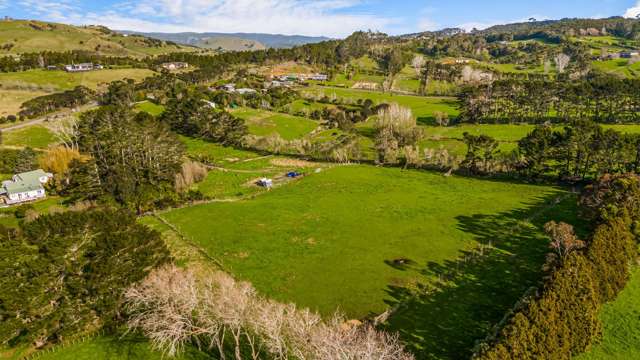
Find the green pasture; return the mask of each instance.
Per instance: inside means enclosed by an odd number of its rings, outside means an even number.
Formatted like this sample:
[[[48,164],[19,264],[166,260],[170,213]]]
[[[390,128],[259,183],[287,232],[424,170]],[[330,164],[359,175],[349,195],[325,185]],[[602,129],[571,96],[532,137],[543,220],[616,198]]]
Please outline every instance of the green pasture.
[[[161,215],[242,279],[249,280],[263,294],[281,301],[291,301],[327,315],[339,309],[352,318],[362,318],[384,311],[387,307],[414,301],[412,294],[433,285],[440,271],[452,270],[455,260],[482,243],[496,247],[495,254],[503,263],[486,274],[474,273],[480,280],[493,282],[488,289],[476,288],[474,297],[464,296],[447,300],[461,307],[457,337],[465,338],[465,346],[485,333],[539,276],[548,243],[540,228],[547,218],[571,220],[574,201],[557,205],[550,201],[563,193],[555,188],[442,176],[434,173],[365,166],[339,166],[312,174],[249,200],[205,204],[171,211]],[[436,323],[426,324],[434,314],[427,311],[419,315],[415,324],[408,324],[403,311],[389,321],[390,328],[403,331],[403,335],[411,344],[422,331],[434,337],[438,331]],[[545,205],[554,211],[538,212]],[[438,298],[443,309],[450,306]],[[490,297],[492,306],[485,305]]]
[[[2,144],[6,146],[25,147],[29,147],[37,149],[45,149],[50,145],[56,142],[56,139],[52,132],[44,126],[38,125],[34,125],[15,130],[2,132]]]
[[[615,59],[613,60],[593,61],[592,66],[596,69],[606,72],[612,73],[623,77],[630,78],[634,78],[640,76],[640,61],[630,65],[629,59]]]
[[[161,352],[153,349],[149,343],[144,337],[135,335],[117,336],[108,336],[98,336],[84,341],[69,345],[55,347],[51,350],[42,354],[37,358],[43,360],[135,360],[141,359],[148,360],[161,360],[169,358]],[[186,352],[172,359],[181,360],[198,360],[210,359],[212,357],[191,347],[187,347]]]
[[[623,292],[619,294],[617,299],[609,304],[605,305],[601,315],[601,320],[603,323],[603,337],[599,344],[597,344],[588,352],[577,357],[576,360],[617,360],[636,359],[640,358],[640,301],[637,300],[640,296],[640,271],[636,268],[633,273],[632,277]]]
[[[60,70],[51,71],[39,69],[19,72],[0,73],[0,84],[10,85],[14,87],[21,86],[27,87],[33,85],[48,87],[60,90],[68,90],[80,85],[95,89],[102,85],[106,85],[115,80],[130,79],[139,81],[154,74],[153,71],[146,69],[129,69],[106,69],[83,72],[70,73]]]
[[[149,101],[142,101],[144,102],[140,102],[135,105],[135,110],[149,113],[150,115],[157,116],[161,115],[165,110],[165,106],[156,104]]]
[[[338,98],[355,100],[362,99],[369,99],[377,103],[397,103],[400,105],[411,108],[419,123],[428,124],[434,122],[434,113],[438,111],[448,114],[452,119],[459,115],[458,104],[454,98],[444,97],[424,97],[409,95],[403,95],[352,89],[344,89],[329,87],[318,87],[313,90],[319,93],[329,96],[335,94]]]
[[[312,120],[306,118],[256,109],[246,108],[240,108],[232,111],[233,115],[245,120],[251,134],[262,136],[267,136],[275,133],[281,136],[283,139],[290,140],[301,138],[308,134],[318,127],[318,123]]]
[[[50,196],[46,198],[32,203],[30,203],[38,213],[43,214],[47,214],[52,207],[63,207],[63,199],[57,196]],[[8,227],[18,227],[20,219],[15,216],[15,211],[17,206],[10,206],[12,207],[0,208],[0,225]]]

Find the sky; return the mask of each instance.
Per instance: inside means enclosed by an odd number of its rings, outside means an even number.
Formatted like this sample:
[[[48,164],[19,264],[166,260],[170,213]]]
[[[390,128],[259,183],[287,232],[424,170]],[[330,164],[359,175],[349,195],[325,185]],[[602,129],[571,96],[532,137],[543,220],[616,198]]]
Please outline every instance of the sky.
[[[595,18],[615,16],[634,17],[640,15],[640,0],[532,0],[526,1],[504,0],[448,0],[442,1],[420,0],[91,0],[0,0],[0,15],[23,19],[35,19],[80,25],[99,24],[118,30],[131,30],[147,32],[251,32],[324,36],[340,38],[358,30],[376,30],[395,35],[452,27],[475,28],[481,29],[497,24],[526,21],[530,18],[542,19],[558,19],[566,17],[584,17]]]

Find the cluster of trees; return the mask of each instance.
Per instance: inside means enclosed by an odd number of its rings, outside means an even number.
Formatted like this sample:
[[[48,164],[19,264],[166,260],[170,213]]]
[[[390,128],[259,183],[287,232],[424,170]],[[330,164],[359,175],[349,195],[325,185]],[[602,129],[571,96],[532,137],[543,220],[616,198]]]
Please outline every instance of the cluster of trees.
[[[74,161],[71,167],[70,183],[66,190],[73,200],[91,200],[104,199],[104,195],[120,204],[134,209],[139,213],[160,205],[165,201],[173,201],[176,175],[180,172],[184,154],[184,146],[166,125],[150,116],[134,115],[129,108],[118,106],[104,106],[99,109],[84,113],[78,122],[70,126],[80,152],[89,155],[91,159],[84,161]]]
[[[236,281],[227,274],[220,272],[204,276],[172,266],[168,266],[153,272],[140,284],[129,289],[126,294],[126,307],[130,315],[128,323],[130,328],[142,331],[158,349],[171,356],[178,354],[188,345],[196,346],[209,351],[217,351],[221,359],[225,359],[227,354],[233,354],[234,359],[355,359],[408,360],[414,357],[405,352],[396,335],[390,335],[375,329],[372,324],[349,323],[339,314],[326,321],[307,309],[298,309],[294,304],[284,304],[259,296],[249,283]]]
[[[618,17],[612,17],[604,19],[570,19],[524,22],[511,24],[494,26],[484,30],[477,32],[477,34],[485,36],[488,41],[499,41],[522,40],[537,38],[544,38],[544,39],[557,42],[562,38],[584,35],[602,36],[611,35],[626,38],[632,40],[637,40],[640,33],[640,20]]]
[[[399,156],[403,151],[405,155],[414,153],[412,150],[423,136],[422,129],[417,126],[416,119],[413,115],[410,109],[402,107],[394,103],[379,110],[374,128],[375,132],[375,147],[377,154],[376,162],[384,164],[396,164]]]
[[[104,327],[116,326],[121,320],[118,310],[125,290],[145,277],[150,270],[169,260],[169,252],[158,233],[138,223],[133,215],[125,211],[102,210],[70,212],[41,216],[31,222],[24,222],[17,231],[0,227],[0,289],[0,343],[7,345],[31,344],[38,348],[83,333],[90,333]]]
[[[32,170],[37,163],[37,153],[32,149],[28,147],[20,150],[3,148],[0,149],[0,173],[9,174],[13,174]]]
[[[90,89],[83,86],[78,86],[73,89],[62,92],[42,96],[31,99],[25,102],[21,106],[21,110],[18,114],[22,117],[30,118],[39,116],[63,108],[70,108],[86,104],[93,100],[95,100],[96,96],[95,92]]]
[[[627,123],[640,121],[640,94],[637,90],[640,86],[640,79],[620,79],[616,77],[602,75],[574,81],[546,81],[506,79],[487,84],[465,88],[459,95],[461,110],[460,121],[476,123],[510,123],[525,122],[540,123],[551,120],[565,122],[578,119],[591,119],[597,122],[610,123]]]
[[[180,134],[200,138],[225,145],[240,145],[244,136],[248,134],[248,129],[243,120],[222,109],[213,108],[207,101],[202,93],[189,91],[181,94],[178,98],[169,100],[166,109],[160,118],[161,122],[166,124],[174,131]]]
[[[523,174],[530,178],[554,174],[564,179],[576,179],[597,178],[608,173],[638,172],[640,168],[640,136],[622,133],[612,129],[605,130],[602,126],[589,121],[585,120],[575,122],[559,130],[555,130],[548,126],[540,126],[518,142],[518,150],[521,157],[519,167]]]
[[[494,335],[478,347],[474,358],[486,360],[523,359],[567,359],[586,350],[599,338],[601,331],[599,312],[603,304],[613,300],[630,279],[630,267],[637,257],[637,239],[633,232],[636,223],[640,218],[640,176],[628,174],[614,176],[606,175],[586,190],[581,199],[591,222],[598,224],[590,240],[585,243],[578,240],[569,224],[549,223],[547,228],[552,239],[550,247],[554,255],[549,257],[547,267],[551,272],[542,288],[516,305],[511,314]]]

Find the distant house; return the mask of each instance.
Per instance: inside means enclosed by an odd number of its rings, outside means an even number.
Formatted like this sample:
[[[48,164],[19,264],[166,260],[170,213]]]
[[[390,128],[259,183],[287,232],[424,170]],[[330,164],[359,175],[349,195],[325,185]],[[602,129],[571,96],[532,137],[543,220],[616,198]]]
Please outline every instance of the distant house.
[[[248,88],[238,88],[240,89],[236,89],[235,92],[241,95],[250,94],[254,94],[258,92],[254,89]]]
[[[320,81],[327,81],[328,79],[328,75],[324,74],[314,74],[307,77],[311,80]]]
[[[164,63],[161,65],[164,69],[171,70],[175,70],[184,69],[189,67],[189,64],[185,62],[167,62],[169,63]]]
[[[68,72],[77,72],[90,71],[94,69],[94,65],[91,63],[80,63],[82,64],[77,64],[65,65],[64,69]]]
[[[0,190],[0,200],[9,205],[22,203],[32,201],[46,197],[44,186],[54,175],[45,172],[41,169],[38,170],[17,174],[13,176],[11,180],[3,181]]]

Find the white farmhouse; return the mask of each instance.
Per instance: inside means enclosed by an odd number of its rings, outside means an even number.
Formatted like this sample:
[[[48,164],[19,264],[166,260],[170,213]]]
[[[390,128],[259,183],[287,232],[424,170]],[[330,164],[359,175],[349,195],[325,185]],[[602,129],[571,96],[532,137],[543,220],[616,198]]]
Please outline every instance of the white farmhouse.
[[[13,176],[11,180],[3,181],[0,190],[0,202],[3,202],[9,205],[32,201],[46,197],[46,193],[43,185],[47,183],[53,176],[51,173],[46,173],[41,169],[38,170],[17,174]]]

